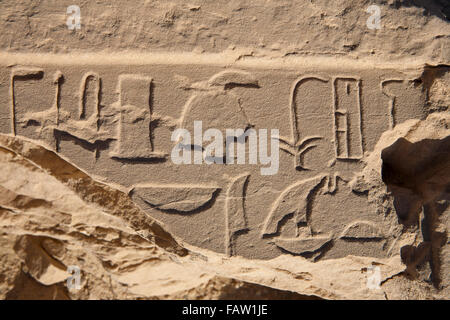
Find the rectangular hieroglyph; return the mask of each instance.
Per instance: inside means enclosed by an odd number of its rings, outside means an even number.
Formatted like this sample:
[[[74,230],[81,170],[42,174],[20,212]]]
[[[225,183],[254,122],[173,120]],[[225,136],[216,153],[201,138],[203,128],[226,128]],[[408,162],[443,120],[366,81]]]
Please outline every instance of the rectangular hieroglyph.
[[[168,229],[191,244],[221,252],[256,258],[271,258],[283,253],[304,255],[321,254],[326,257],[337,257],[350,254],[386,256],[391,239],[385,228],[386,219],[380,215],[379,210],[368,203],[366,194],[354,192],[348,182],[364,167],[362,159],[371,151],[383,132],[406,120],[424,117],[426,97],[414,66],[404,66],[400,69],[372,63],[333,59],[325,60],[303,58],[278,61],[258,59],[231,60],[224,55],[163,54],[138,56],[125,55],[105,56],[24,55],[2,54],[0,61],[0,132],[32,139],[54,150],[85,171],[105,181],[129,188],[131,197],[153,217],[165,224]],[[244,145],[258,140],[260,145],[246,146],[247,161],[207,163],[200,156],[211,137],[201,136],[203,145],[193,139],[188,149],[192,152],[192,163],[175,164],[171,156],[176,143],[172,138],[173,131],[184,128],[193,134],[194,122],[201,122],[201,135],[211,128],[225,133],[227,129],[255,130],[259,135],[245,139]],[[266,151],[279,153],[279,161],[273,174],[263,175],[260,169],[271,164],[260,162],[258,153],[251,161],[250,148],[261,149],[261,143],[270,142],[260,129],[279,130],[279,149]],[[364,246],[357,239],[365,239]]]

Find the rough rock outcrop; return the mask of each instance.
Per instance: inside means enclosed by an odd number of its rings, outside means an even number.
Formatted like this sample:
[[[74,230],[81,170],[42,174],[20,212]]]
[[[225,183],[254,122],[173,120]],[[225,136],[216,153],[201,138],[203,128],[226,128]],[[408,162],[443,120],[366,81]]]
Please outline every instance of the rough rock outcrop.
[[[450,203],[450,7],[445,0],[389,0],[291,1],[111,1],[107,3],[84,2],[74,9],[68,1],[51,2],[0,1],[0,240],[0,299],[446,299],[450,297],[450,248],[448,240]],[[231,128],[234,135],[224,135]]]
[[[0,179],[1,255],[1,297],[6,299],[35,298],[57,299],[134,298],[155,299],[178,298],[209,299],[244,298],[297,299],[315,298],[338,299],[374,299],[437,298],[448,297],[447,246],[440,238],[449,229],[445,211],[448,206],[448,193],[442,192],[443,183],[448,185],[448,161],[425,167],[432,173],[418,179],[416,187],[434,185],[436,192],[429,196],[424,194],[420,199],[421,209],[409,214],[427,214],[426,207],[434,203],[433,224],[421,235],[415,231],[424,224],[409,226],[410,231],[398,238],[391,259],[350,256],[313,262],[302,257],[282,256],[272,260],[250,260],[239,257],[229,257],[183,244],[181,240],[176,240],[157,223],[136,207],[125,193],[96,181],[49,150],[25,140],[9,136],[0,136],[2,175]],[[369,190],[369,201],[393,204],[398,196],[395,191],[387,192],[393,182],[382,183],[382,169],[386,170],[382,155],[402,141],[407,141],[413,146],[430,140],[448,144],[449,114],[433,114],[425,121],[410,121],[383,135],[372,154],[367,159],[368,163],[363,175],[354,180],[355,188]],[[66,288],[67,267],[75,264],[81,268],[81,290],[70,291]],[[380,266],[382,271],[381,289],[372,290],[365,286],[370,266]],[[360,228],[371,228],[362,225],[350,227],[345,234],[350,236]],[[435,281],[439,281],[441,291],[428,282],[431,272]],[[448,148],[443,148],[441,153],[448,158]],[[422,254],[419,250],[426,247],[432,251]]]

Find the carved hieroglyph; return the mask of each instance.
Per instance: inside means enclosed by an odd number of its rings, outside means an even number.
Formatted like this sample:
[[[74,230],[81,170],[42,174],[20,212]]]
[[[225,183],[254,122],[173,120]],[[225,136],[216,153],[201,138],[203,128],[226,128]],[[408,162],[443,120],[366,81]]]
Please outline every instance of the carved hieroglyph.
[[[368,64],[348,65],[340,69],[299,61],[293,65],[242,63],[229,66],[220,62],[179,56],[172,65],[149,56],[138,63],[125,59],[116,59],[114,63],[104,63],[100,57],[92,56],[88,63],[62,57],[28,59],[17,55],[4,55],[0,71],[0,133],[25,137],[45,145],[90,174],[104,181],[130,189],[130,195],[149,215],[165,224],[169,230],[191,244],[227,254],[266,259],[283,254],[300,255],[315,259],[342,257],[349,254],[386,257],[392,254],[395,241],[392,231],[397,225],[396,213],[387,211],[368,200],[368,193],[354,188],[353,182],[364,167],[363,157],[371,151],[383,132],[406,120],[425,116],[425,94],[422,86],[413,81],[417,78],[417,69],[396,70]],[[193,121],[202,121],[204,129],[279,129],[280,162],[278,174],[263,177],[259,171],[265,164],[205,164],[174,164],[169,157],[174,145],[170,133],[179,128],[192,130]]]

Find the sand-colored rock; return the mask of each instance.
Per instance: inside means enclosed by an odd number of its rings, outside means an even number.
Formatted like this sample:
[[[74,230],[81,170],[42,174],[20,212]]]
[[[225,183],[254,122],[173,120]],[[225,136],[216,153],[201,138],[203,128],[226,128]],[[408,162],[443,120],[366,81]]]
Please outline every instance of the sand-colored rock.
[[[245,298],[285,298],[302,299],[316,297],[331,299],[440,298],[443,292],[418,279],[412,280],[405,271],[407,267],[401,260],[399,249],[410,243],[418,244],[422,241],[413,230],[398,239],[391,258],[379,258],[351,256],[314,262],[305,258],[286,255],[270,260],[251,260],[239,257],[230,257],[193,247],[175,240],[133,204],[127,195],[92,179],[48,150],[19,138],[1,136],[2,191],[1,205],[2,277],[1,294],[3,298],[164,298],[237,298],[245,292]],[[435,138],[448,133],[448,115],[437,114],[422,122],[403,126],[403,130],[387,132],[382,139],[400,138],[406,130],[412,142],[427,131]],[[68,265],[79,265],[82,271],[82,289],[73,292],[66,289],[64,274]],[[366,287],[368,266],[380,266],[382,275],[381,289],[371,290]],[[368,180],[374,184],[370,189],[375,199],[386,187],[375,180]],[[369,162],[372,174],[382,169],[374,162]],[[358,232],[368,227],[353,227],[345,232]]]
[[[68,30],[67,1],[34,3],[5,1],[0,4],[0,174],[0,297],[8,299],[34,298],[77,299],[226,299],[230,298],[335,299],[448,299],[450,293],[448,229],[450,160],[449,98],[450,78],[450,7],[442,0],[425,1],[389,0],[374,3],[382,11],[380,29],[369,29],[369,0],[316,1],[176,1],[82,3],[80,29]],[[65,282],[71,269],[80,270],[81,288],[69,289]]]

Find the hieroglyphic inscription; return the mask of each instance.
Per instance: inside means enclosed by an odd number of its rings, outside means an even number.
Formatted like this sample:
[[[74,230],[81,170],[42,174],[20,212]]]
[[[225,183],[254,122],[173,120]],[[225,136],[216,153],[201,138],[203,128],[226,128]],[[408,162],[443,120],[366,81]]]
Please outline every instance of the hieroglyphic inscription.
[[[344,73],[340,70],[304,68],[281,71],[249,67],[235,68],[182,64],[178,65],[106,66],[99,64],[80,69],[57,64],[46,63],[2,69],[9,77],[7,102],[0,108],[1,116],[9,118],[10,128],[0,128],[4,132],[27,137],[44,143],[90,173],[103,177],[108,181],[131,189],[130,196],[153,217],[165,223],[176,234],[194,244],[228,254],[268,258],[284,253],[316,257],[364,253],[361,244],[381,256],[391,255],[392,240],[382,229],[387,220],[377,214],[378,210],[367,204],[367,193],[353,190],[351,180],[363,167],[362,159],[385,130],[422,113],[424,102],[416,83],[393,70],[364,69]],[[176,144],[170,138],[172,131],[179,128],[193,131],[194,121],[201,121],[205,132],[213,128],[224,132],[228,129],[280,129],[280,171],[274,177],[260,177],[258,159],[252,156],[247,161],[219,161],[206,149],[194,154],[193,163],[177,165],[170,161],[170,153]],[[248,136],[240,140],[236,136],[237,148],[248,150],[264,140],[260,137]],[[48,104],[27,104],[27,97],[40,88]],[[194,139],[187,148],[201,148]],[[94,152],[94,161],[86,159],[88,152]],[[183,79],[183,84],[176,83],[175,79]]]
[[[155,151],[152,143],[151,120],[151,86],[152,80],[149,76],[129,75],[120,75],[118,81],[118,88],[119,100],[116,108],[120,114],[118,136],[116,147],[111,153],[111,157],[121,159],[142,159],[163,158],[166,156],[164,153]]]
[[[360,159],[363,155],[363,145],[361,127],[361,120],[360,79],[338,77],[334,79],[333,87],[334,105],[335,134],[336,158],[341,159]]]
[[[97,73],[93,72],[89,72],[84,74],[80,84],[79,115],[79,119],[85,119],[87,114],[90,114],[90,117],[94,117],[97,123],[97,127],[99,125],[98,121],[100,110],[99,111],[100,105],[101,81],[100,77]],[[95,88],[93,97],[93,101],[88,101],[87,96],[88,82],[95,82]],[[87,110],[88,104],[90,105],[90,110]]]
[[[235,178],[231,182],[227,191],[226,206],[226,211],[225,215],[226,219],[226,230],[225,241],[226,253],[231,256],[233,252],[233,240],[237,233],[247,230],[247,224],[245,210],[245,189],[248,182],[249,175],[245,173],[244,174]]]
[[[20,80],[24,81],[32,79],[41,79],[43,75],[43,70],[39,68],[27,67],[29,68],[21,68],[13,69],[11,73],[10,80],[10,87],[11,109],[11,130],[13,135],[16,135],[17,132],[16,127],[16,106],[15,83],[16,80]]]
[[[308,126],[309,119],[307,118],[313,117],[317,114],[317,110],[322,106],[311,105],[302,101],[297,102],[298,91],[303,84],[307,82],[317,84],[317,82],[326,84],[329,80],[321,77],[309,76],[305,76],[295,81],[291,90],[290,103],[290,114],[292,138],[288,140],[281,139],[281,148],[287,152],[294,156],[294,167],[298,170],[308,170],[304,163],[303,155],[311,149],[317,147],[317,144],[313,144],[318,140],[322,140],[324,132],[320,126]]]

